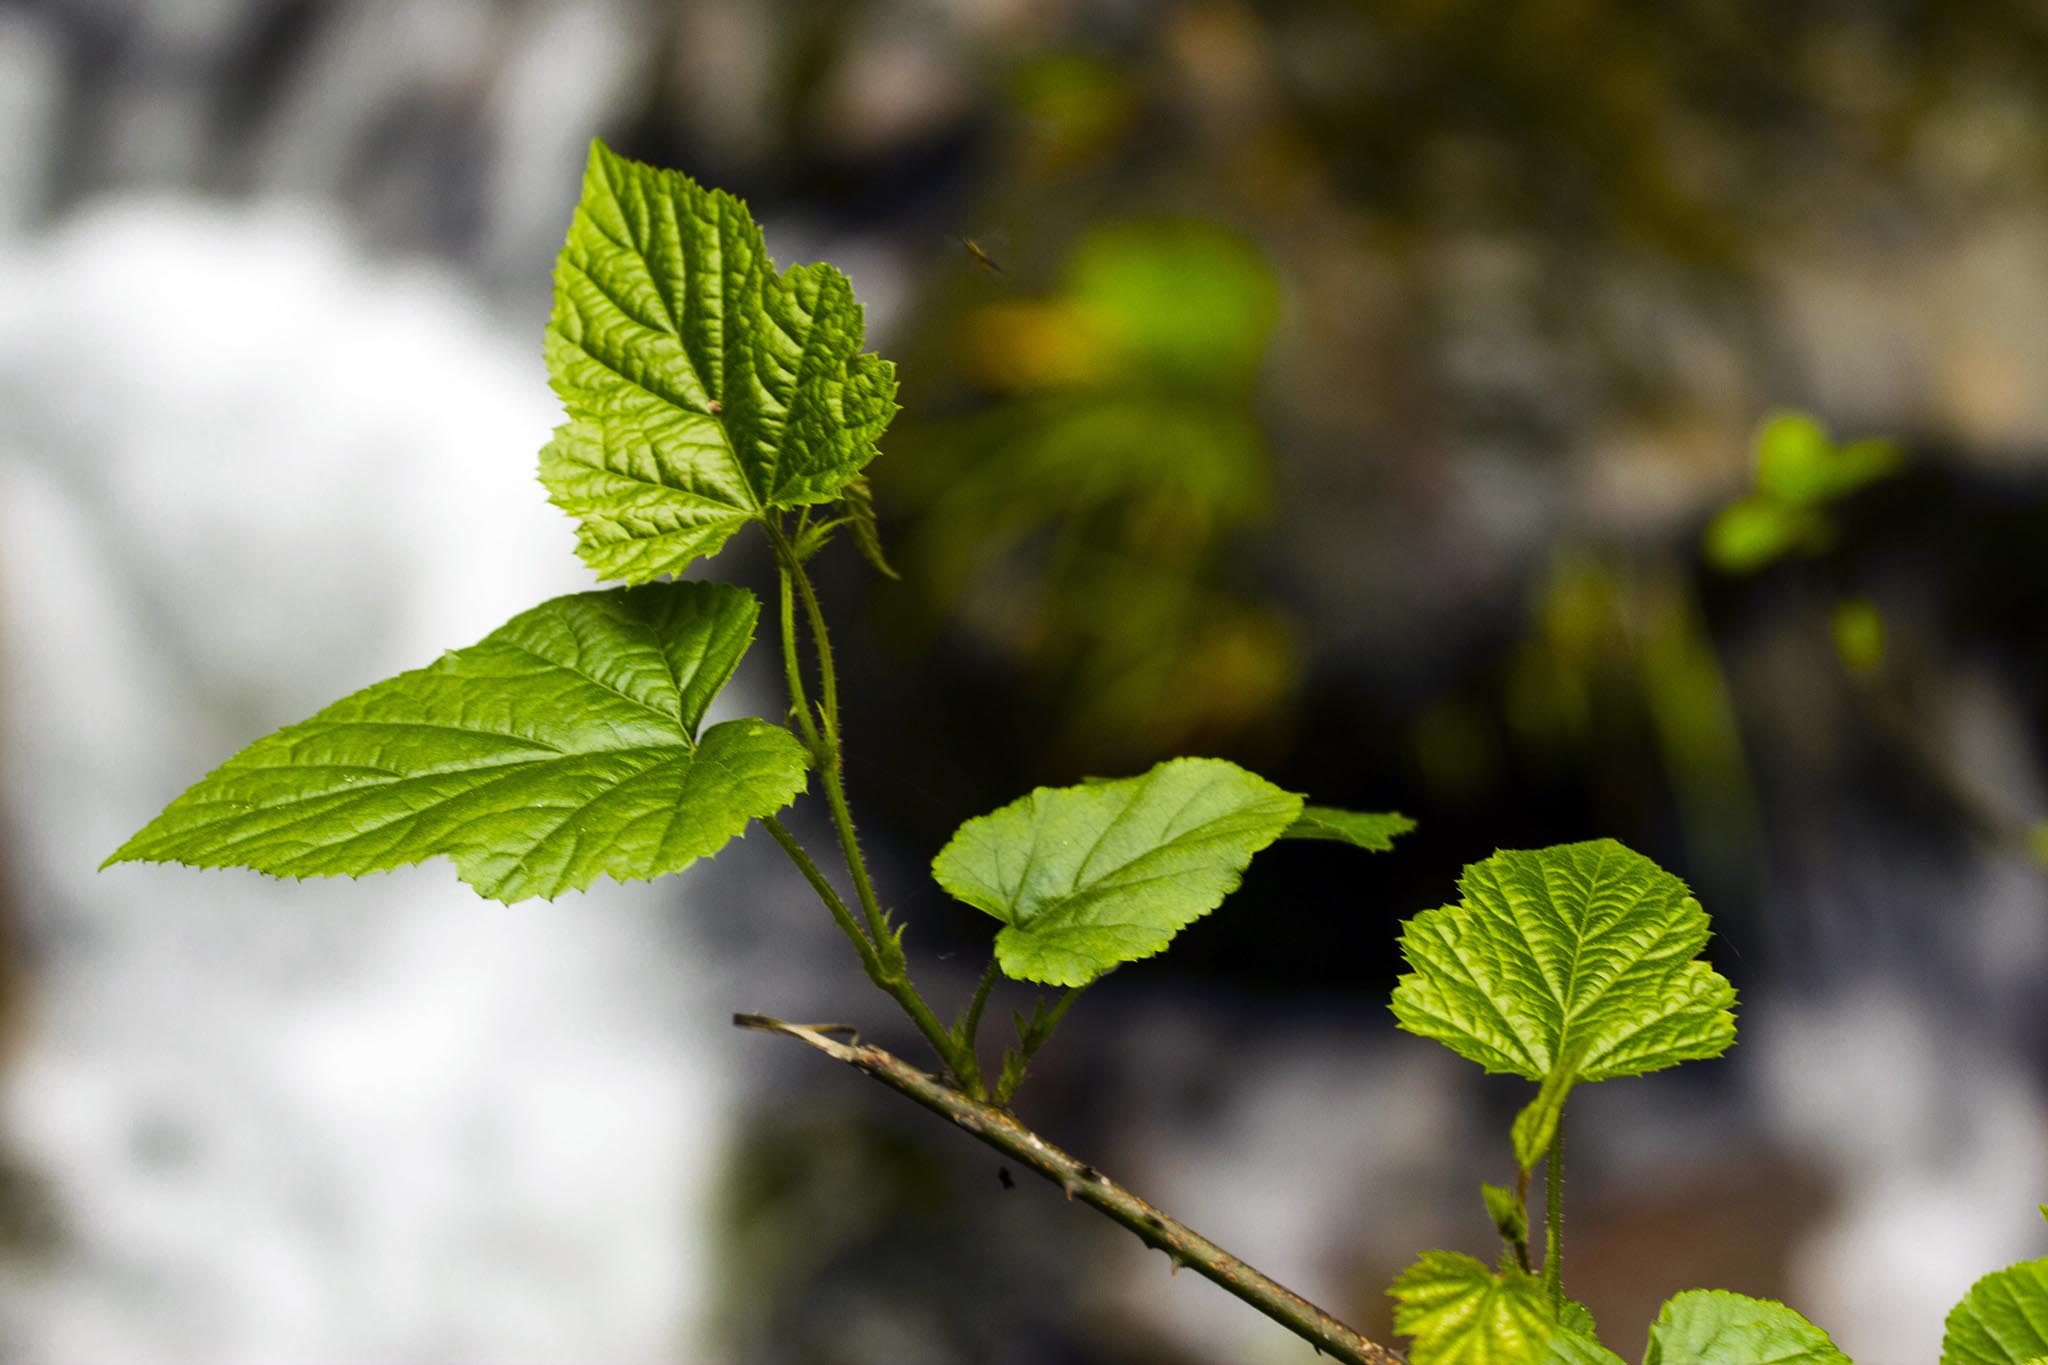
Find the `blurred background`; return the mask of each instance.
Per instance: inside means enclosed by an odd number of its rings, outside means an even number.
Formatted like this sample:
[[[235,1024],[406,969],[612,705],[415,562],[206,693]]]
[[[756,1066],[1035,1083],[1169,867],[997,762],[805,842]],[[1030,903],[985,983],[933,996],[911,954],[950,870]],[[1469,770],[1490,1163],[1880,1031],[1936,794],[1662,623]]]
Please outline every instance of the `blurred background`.
[[[1495,850],[1611,834],[1687,877],[1716,919],[1710,956],[1743,992],[1741,1043],[1726,1061],[1580,1092],[1572,1110],[1568,1282],[1628,1358],[1665,1295],[1697,1284],[1790,1298],[1864,1365],[1931,1361],[1945,1311],[1979,1274],[2048,1249],[2048,1011],[2048,20],[2032,5],[1419,0],[1344,3],[696,0],[5,0],[0,13],[0,1355],[23,1362],[1076,1362],[1298,1362],[1308,1348],[1035,1181],[1006,1190],[990,1153],[850,1073],[726,1023],[735,1008],[858,1023],[919,1056],[772,845],[753,837],[679,879],[509,909],[473,898],[440,864],[352,884],[95,864],[172,796],[243,742],[589,581],[532,471],[556,412],[539,361],[550,269],[592,135],[747,197],[781,262],[829,259],[850,273],[906,405],[871,472],[898,583],[835,546],[823,568],[845,669],[852,797],[928,994],[950,1010],[980,973],[992,924],[933,888],[923,866],[957,824],[1026,790],[1191,752],[1229,756],[1320,800],[1417,817],[1394,855],[1307,844],[1267,853],[1231,904],[1080,1002],[1019,1101],[1027,1121],[1378,1338],[1389,1332],[1385,1285],[1425,1245],[1491,1254],[1477,1183],[1509,1174],[1506,1122],[1528,1095],[1391,1026],[1396,921],[1451,897],[1458,868]],[[728,698],[780,713],[760,657]],[[715,569],[759,585],[765,557],[736,545]]]

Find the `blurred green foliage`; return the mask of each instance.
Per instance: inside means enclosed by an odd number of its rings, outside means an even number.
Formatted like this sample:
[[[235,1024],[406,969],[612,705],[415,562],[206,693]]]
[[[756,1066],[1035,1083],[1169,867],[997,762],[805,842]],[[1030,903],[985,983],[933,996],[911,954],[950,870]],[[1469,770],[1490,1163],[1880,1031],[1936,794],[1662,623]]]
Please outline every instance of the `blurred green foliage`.
[[[1607,789],[1611,803],[1625,806],[1657,785],[1641,760],[1651,757],[1673,795],[1695,857],[1728,861],[1751,848],[1756,826],[1756,800],[1735,707],[1720,659],[1681,571],[1657,559],[1579,549],[1562,551],[1533,597],[1532,625],[1511,665],[1505,706],[1515,733],[1525,746],[1555,763],[1587,764],[1585,780]]]
[[[1819,421],[1804,413],[1778,412],[1765,419],[1756,433],[1756,491],[1721,510],[1706,530],[1706,549],[1711,560],[1726,572],[1752,573],[1792,553],[1815,554],[1828,549],[1835,539],[1835,525],[1828,513],[1829,506],[1900,469],[1904,459],[1895,441],[1869,438],[1837,446]]]
[[[1296,682],[1296,654],[1282,614],[1229,576],[1243,532],[1271,518],[1274,472],[1255,409],[1260,370],[1281,301],[1275,276],[1257,249],[1238,235],[1210,224],[1170,221],[1109,224],[1085,232],[1067,256],[1056,288],[1041,297],[993,296],[960,319],[957,362],[986,398],[973,413],[916,424],[912,411],[891,441],[892,463],[881,472],[885,496],[911,518],[899,552],[929,621],[948,616],[1056,695],[1068,742],[1078,751],[1133,759],[1241,728],[1278,708]]]
[[[1883,664],[1885,653],[1885,630],[1883,618],[1878,608],[1866,598],[1851,598],[1839,603],[1832,614],[1831,626],[1837,654],[1844,667],[1855,673],[1871,673]]]

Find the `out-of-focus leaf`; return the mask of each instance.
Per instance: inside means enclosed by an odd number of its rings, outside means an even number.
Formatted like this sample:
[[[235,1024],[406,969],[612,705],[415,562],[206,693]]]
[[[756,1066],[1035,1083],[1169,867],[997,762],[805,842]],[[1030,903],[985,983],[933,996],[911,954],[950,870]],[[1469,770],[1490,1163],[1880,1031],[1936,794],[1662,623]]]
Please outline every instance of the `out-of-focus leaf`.
[[[1808,508],[1790,507],[1757,496],[1735,502],[1718,513],[1708,527],[1705,543],[1709,557],[1716,566],[1730,573],[1752,573],[1795,551],[1811,551],[1824,547],[1830,531],[1825,520]]]
[[[1885,653],[1885,629],[1883,617],[1875,605],[1865,599],[1857,598],[1842,601],[1832,614],[1831,625],[1837,655],[1846,668],[1859,673],[1872,672],[1882,665]]]

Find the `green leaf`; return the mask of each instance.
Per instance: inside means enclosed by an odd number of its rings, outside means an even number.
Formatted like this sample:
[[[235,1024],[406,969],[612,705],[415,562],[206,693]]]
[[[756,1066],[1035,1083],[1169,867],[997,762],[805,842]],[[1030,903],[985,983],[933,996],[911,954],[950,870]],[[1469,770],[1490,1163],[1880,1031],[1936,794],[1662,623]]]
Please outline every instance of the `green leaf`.
[[[1814,552],[1825,547],[1833,530],[1825,516],[1803,507],[1787,506],[1758,495],[1736,501],[1721,510],[1709,524],[1704,538],[1707,554],[1716,567],[1731,573],[1756,572],[1794,551]]]
[[[935,878],[950,894],[1005,923],[994,944],[1001,969],[1012,978],[1061,986],[1083,986],[1117,965],[1158,953],[1182,927],[1213,910],[1238,884],[1253,855],[1285,833],[1301,812],[1301,799],[1224,760],[1187,758],[1164,762],[1140,777],[1040,789],[990,814],[966,821],[932,863]]]
[[[856,478],[848,483],[843,491],[844,504],[847,510],[846,520],[852,528],[857,548],[870,565],[888,578],[900,580],[901,576],[888,561],[881,544],[871,485],[866,478]]]
[[[1652,1328],[1644,1365],[1850,1365],[1849,1359],[1834,1346],[1826,1333],[1783,1304],[1722,1291],[1697,1290],[1681,1293],[1667,1302]]]
[[[1531,1170],[1544,1158],[1556,1136],[1561,1121],[1564,1103],[1579,1077],[1575,1063],[1567,1056],[1563,1065],[1555,1066],[1543,1082],[1537,1096],[1518,1114],[1511,1127],[1511,1139],[1518,1163],[1523,1170]]]
[[[1831,626],[1838,658],[1847,669],[1859,673],[1870,673],[1882,666],[1885,652],[1885,627],[1882,615],[1876,606],[1864,598],[1851,598],[1838,603],[1832,615]]]
[[[1800,412],[1782,412],[1767,418],[1757,433],[1757,488],[1763,495],[1790,507],[1814,507],[1835,501],[1897,470],[1903,458],[1897,443],[1882,439],[1868,439],[1837,447],[1817,419]]]
[[[1597,1329],[1592,1313],[1586,1306],[1574,1299],[1565,1298],[1560,1319],[1560,1332],[1578,1335],[1587,1339],[1597,1341]]]
[[[759,720],[731,720],[697,733],[706,709],[751,642],[759,604],[743,588],[694,581],[560,597],[521,614],[474,645],[363,690],[248,747],[183,794],[107,861],[173,861],[201,867],[240,866],[289,877],[381,872],[444,854],[482,895],[508,902],[585,887],[600,874],[622,880],[655,878],[713,853],[753,819],[784,807],[806,783],[805,751],[786,730]]]
[[[1474,1257],[1446,1251],[1428,1251],[1396,1280],[1389,1292],[1396,1301],[1394,1330],[1415,1339],[1408,1353],[1410,1365],[1537,1365],[1546,1359],[1546,1347],[1559,1330],[1541,1280],[1514,1267],[1496,1273]]]
[[[1947,1318],[1940,1365],[2020,1365],[2048,1353],[2048,1258],[2017,1264],[1978,1280]]]
[[[1481,1188],[1483,1200],[1491,1220],[1503,1240],[1510,1243],[1520,1243],[1526,1239],[1528,1229],[1526,1211],[1511,1189],[1489,1183],[1483,1183]]]
[[[1391,851],[1394,838],[1413,830],[1416,822],[1396,812],[1375,813],[1350,811],[1321,805],[1305,805],[1296,821],[1285,832],[1283,837],[1293,839],[1338,841],[1371,851]]]
[[[1464,870],[1460,903],[1421,913],[1406,923],[1400,944],[1413,972],[1399,978],[1392,1006],[1403,1029],[1441,1042],[1488,1069],[1545,1081],[1563,1058],[1575,1082],[1634,1075],[1723,1052],[1734,1040],[1734,988],[1696,955],[1709,937],[1708,917],[1678,878],[1611,839],[1530,851],[1506,851]]]
[[[569,418],[541,454],[541,477],[555,503],[580,521],[578,552],[602,577],[638,583],[676,572],[717,549],[742,525],[785,509],[833,500],[876,454],[875,443],[896,410],[893,366],[862,351],[864,316],[845,275],[826,264],[777,271],[745,204],[677,173],[628,160],[593,142],[581,197],[558,262],[545,352],[551,379]]]
[[[1551,1337],[1544,1354],[1540,1358],[1542,1365],[1625,1365],[1620,1358],[1590,1337],[1574,1331],[1561,1329]]]

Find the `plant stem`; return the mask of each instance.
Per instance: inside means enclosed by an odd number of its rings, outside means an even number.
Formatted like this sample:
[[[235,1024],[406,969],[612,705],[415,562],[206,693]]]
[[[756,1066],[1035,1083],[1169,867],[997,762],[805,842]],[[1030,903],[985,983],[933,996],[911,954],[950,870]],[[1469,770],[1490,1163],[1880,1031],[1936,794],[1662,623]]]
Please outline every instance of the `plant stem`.
[[[974,1051],[979,1026],[988,999],[999,974],[998,965],[993,955],[981,978],[959,1026],[959,1034],[963,1047],[970,1051]]]
[[[1546,1246],[1543,1272],[1553,1311],[1561,1315],[1564,1303],[1561,1275],[1562,1269],[1562,1194],[1563,1172],[1563,1128],[1561,1117],[1546,1158]]]
[[[786,682],[791,701],[791,708],[815,763],[822,767],[826,758],[826,746],[812,714],[803,682],[796,636],[793,589],[789,574],[780,566],[786,549],[778,531],[770,531],[778,552],[779,604],[779,621]]]
[[[795,864],[832,914],[835,921],[853,944],[868,975],[879,982],[880,968],[872,945],[842,899],[791,832],[773,815],[762,818],[761,822]]]
[[[1021,1031],[1017,1048],[1006,1056],[993,1103],[1000,1108],[1007,1107],[1025,1078],[1029,1065],[1036,1053],[1050,1039],[1067,1010],[1085,987],[1072,987],[1065,991],[1056,1004],[1048,1011],[1043,1010],[1042,995],[1029,1022]]]
[[[838,741],[838,698],[835,666],[825,621],[819,600],[806,570],[792,552],[787,558],[810,625],[820,670],[822,700],[826,732],[836,750]]]
[[[881,906],[860,849],[842,779],[836,677],[829,637],[819,600],[803,566],[779,523],[770,519],[763,523],[778,560],[780,620],[786,679],[792,703],[820,774],[837,836],[867,927],[862,962],[872,982],[896,1000],[956,1078],[974,1094],[983,1090],[978,1062],[971,1048],[963,1048],[938,1019],[910,979],[900,940]],[[821,675],[823,728],[821,732],[805,690],[796,633],[794,597],[801,595]],[[837,917],[849,911],[793,839],[783,844]]]
[[[1183,1264],[1312,1344],[1317,1350],[1349,1365],[1402,1365],[1402,1357],[1367,1338],[1044,1139],[1001,1110],[962,1094],[878,1047],[834,1040],[813,1028],[756,1015],[734,1015],[734,1025],[791,1036],[895,1090],[1064,1189],[1068,1197],[1086,1203],[1137,1235],[1144,1244],[1166,1253],[1176,1269]]]

